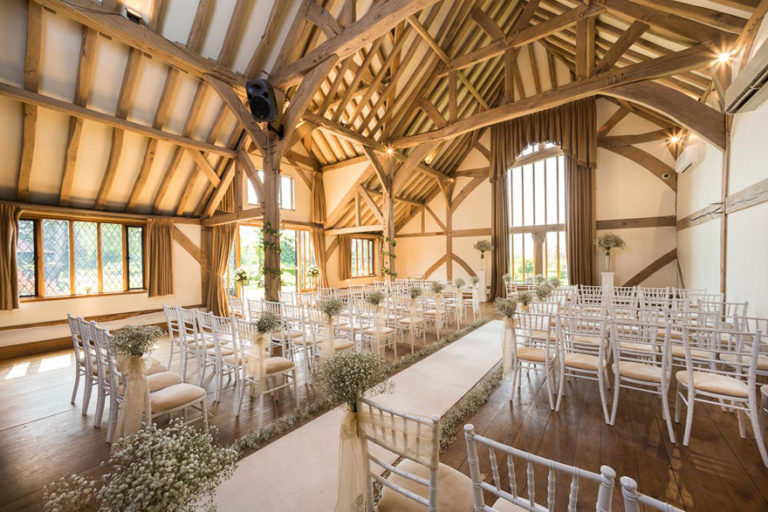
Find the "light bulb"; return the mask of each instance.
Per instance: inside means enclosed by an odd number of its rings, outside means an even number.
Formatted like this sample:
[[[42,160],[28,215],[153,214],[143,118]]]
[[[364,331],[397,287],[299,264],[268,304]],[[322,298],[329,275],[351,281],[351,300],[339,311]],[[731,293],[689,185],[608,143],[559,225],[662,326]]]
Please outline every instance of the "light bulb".
[[[390,155],[393,154],[393,149],[391,147],[386,149],[387,153],[388,154]]]
[[[724,63],[730,60],[731,56],[731,52],[723,52],[719,54],[717,59],[719,63]]]
[[[672,144],[676,144],[678,143],[680,139],[679,136],[675,135],[669,139],[669,142]]]

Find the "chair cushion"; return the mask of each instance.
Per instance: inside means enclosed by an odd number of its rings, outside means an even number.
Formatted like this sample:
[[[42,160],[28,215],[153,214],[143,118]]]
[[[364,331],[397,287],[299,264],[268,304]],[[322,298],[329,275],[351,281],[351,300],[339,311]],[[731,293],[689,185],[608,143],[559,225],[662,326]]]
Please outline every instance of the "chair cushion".
[[[691,356],[692,358],[708,360],[712,358],[712,352],[704,350],[699,349],[691,348]],[[686,357],[685,348],[683,345],[671,345],[671,353],[673,357],[684,359]]]
[[[334,345],[337,352],[348,349],[354,347],[354,343],[347,340],[340,339],[336,339]],[[331,352],[331,348],[328,342],[325,341],[316,345],[321,351],[326,351]]]
[[[181,406],[185,404],[193,403],[202,399],[204,400],[206,395],[205,389],[188,383],[180,383],[162,389],[155,392],[150,393],[151,406],[153,415],[161,412],[170,410]]]
[[[394,329],[387,327],[382,326],[381,331],[382,335],[388,335],[394,332]],[[363,335],[373,336],[377,335],[376,334],[376,329],[374,328],[370,328],[363,331]]]
[[[600,343],[600,337],[597,335],[576,334],[571,337],[572,341],[576,343],[599,345]]]
[[[757,369],[763,371],[768,370],[768,355],[758,355]],[[721,360],[727,362],[733,362],[737,361],[737,354],[729,353],[719,355]],[[751,356],[750,355],[746,355],[742,357],[742,364],[749,364]]]
[[[521,347],[517,347],[517,353],[518,359],[535,362],[545,362],[547,355],[545,349],[541,348]],[[549,351],[549,358],[550,360],[554,359],[555,355],[554,351]]]
[[[181,376],[173,372],[166,371],[164,372],[159,372],[151,375],[147,375],[146,379],[150,393],[157,391],[173,385],[182,383],[182,379]]]
[[[714,374],[706,372],[693,371],[693,385],[695,389],[702,391],[735,397],[744,398],[748,397],[748,388],[746,384],[734,378],[724,375]],[[679,383],[687,387],[688,385],[688,376],[687,371],[677,371],[676,378]]]
[[[292,370],[295,366],[294,362],[288,359],[281,357],[269,357],[266,362],[267,375],[279,373],[289,370]]]
[[[233,349],[225,346],[221,346],[221,352],[222,356],[226,356],[231,355],[234,353]],[[210,348],[206,351],[211,355],[214,355],[214,357],[216,353],[215,348]]]
[[[598,356],[579,353],[566,353],[564,357],[565,366],[567,367],[597,371],[599,366],[599,360]]]
[[[532,330],[531,332],[533,339],[544,340],[548,339],[553,342],[556,338],[556,332],[551,332],[544,330]]]
[[[441,512],[470,512],[473,508],[472,482],[470,478],[449,466],[441,463],[438,470],[437,510]],[[400,512],[413,511],[424,512],[426,507],[407,497],[385,486],[378,507],[378,512]],[[428,493],[427,487],[392,473],[389,480],[393,483],[423,497],[427,497]],[[429,480],[429,468],[421,464],[405,459],[398,467],[410,473]]]
[[[631,362],[619,361],[619,371],[621,375],[630,379],[646,381],[646,382],[661,383],[662,377],[663,376],[661,368],[651,365],[635,362]]]
[[[635,352],[644,352],[649,353],[654,352],[655,348],[654,345],[646,343],[628,342],[620,342],[619,345],[620,349]]]
[[[411,323],[411,319],[409,318],[404,318],[399,320],[400,325],[401,324],[410,325]],[[424,319],[422,318],[416,317],[418,318],[415,318],[413,323],[414,325],[418,325],[424,323]]]
[[[290,330],[276,331],[271,333],[272,339],[294,338],[303,337],[304,333],[302,331],[289,329]]]
[[[498,512],[528,512],[529,509],[523,508],[506,500],[502,498],[498,498],[493,505],[493,509]]]

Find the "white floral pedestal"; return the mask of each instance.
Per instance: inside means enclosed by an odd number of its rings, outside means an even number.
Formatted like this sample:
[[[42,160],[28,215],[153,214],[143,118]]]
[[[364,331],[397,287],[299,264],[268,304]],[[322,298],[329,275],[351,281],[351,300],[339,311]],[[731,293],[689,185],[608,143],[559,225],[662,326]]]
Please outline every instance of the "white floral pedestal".
[[[479,270],[477,275],[479,279],[478,286],[479,298],[480,302],[487,302],[487,294],[486,275],[486,271],[483,267],[483,269]],[[482,260],[483,265],[485,264],[485,260]]]

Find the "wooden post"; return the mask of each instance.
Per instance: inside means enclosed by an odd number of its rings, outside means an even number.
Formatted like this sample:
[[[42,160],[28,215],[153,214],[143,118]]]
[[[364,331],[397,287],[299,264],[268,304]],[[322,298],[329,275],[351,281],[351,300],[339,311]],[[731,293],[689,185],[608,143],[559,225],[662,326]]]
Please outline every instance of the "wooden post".
[[[452,248],[452,202],[449,194],[446,194],[445,198],[446,202],[446,229],[445,233],[446,237],[446,277],[449,281],[453,279],[453,275],[452,271],[453,267]]]
[[[277,142],[274,136],[270,133],[268,137],[268,142],[263,161],[264,180],[263,187],[264,191],[263,206],[264,211],[263,224],[264,263],[265,283],[265,298],[270,301],[278,301],[281,284],[280,259],[280,216],[278,200],[280,178],[279,169],[279,160],[275,158],[275,154]]]
[[[388,272],[384,273],[385,280],[388,282],[394,279],[393,275],[396,271],[395,266],[394,247],[392,243],[395,237],[394,206],[393,187],[392,187],[394,172],[395,159],[392,155],[388,155],[385,162],[387,179],[385,181],[388,186],[384,188],[382,209],[383,219],[383,233],[382,250],[388,254],[383,257],[381,264],[383,269],[387,268]]]

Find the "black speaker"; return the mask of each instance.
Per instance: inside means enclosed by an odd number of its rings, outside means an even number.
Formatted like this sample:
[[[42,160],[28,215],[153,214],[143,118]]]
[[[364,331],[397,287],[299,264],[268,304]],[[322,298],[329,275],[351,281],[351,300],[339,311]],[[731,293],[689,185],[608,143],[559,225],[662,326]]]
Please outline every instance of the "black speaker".
[[[246,90],[249,107],[255,120],[261,122],[270,122],[276,119],[278,112],[273,87],[266,79],[255,79],[246,82]]]

